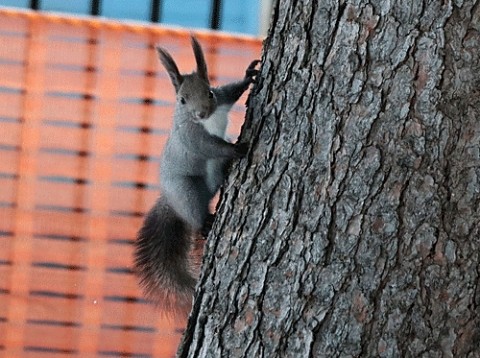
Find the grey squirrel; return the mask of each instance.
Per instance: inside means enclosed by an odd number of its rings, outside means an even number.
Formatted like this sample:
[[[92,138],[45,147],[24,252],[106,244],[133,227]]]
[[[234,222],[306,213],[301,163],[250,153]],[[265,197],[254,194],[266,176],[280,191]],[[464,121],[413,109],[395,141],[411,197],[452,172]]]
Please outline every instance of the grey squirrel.
[[[177,65],[171,56],[165,49],[157,47],[158,55],[170,78],[176,93],[176,102],[174,114],[173,127],[162,154],[160,168],[160,183],[161,195],[153,207],[147,214],[135,240],[134,262],[135,270],[146,295],[153,300],[166,311],[185,313],[189,309],[196,281],[190,267],[189,256],[192,235],[202,233],[206,236],[213,222],[213,215],[209,213],[209,204],[224,180],[226,163],[235,158],[242,158],[246,153],[247,148],[245,144],[233,144],[226,141],[225,136],[229,110],[253,81],[258,72],[255,68],[259,61],[255,60],[248,67],[243,80],[214,88],[210,86],[205,58],[201,46],[193,35],[191,41],[197,66],[196,71],[190,74],[180,74]]]

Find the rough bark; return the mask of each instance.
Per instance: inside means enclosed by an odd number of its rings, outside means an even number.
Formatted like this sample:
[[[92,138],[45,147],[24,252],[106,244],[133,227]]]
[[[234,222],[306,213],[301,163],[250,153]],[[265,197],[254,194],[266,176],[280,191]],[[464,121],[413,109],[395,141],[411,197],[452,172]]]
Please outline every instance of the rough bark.
[[[273,21],[264,49],[261,76],[249,100],[249,109],[241,140],[252,142],[249,156],[234,167],[223,195],[218,217],[206,249],[196,300],[179,356],[188,357],[480,357],[480,286],[479,282],[480,222],[480,7],[478,1],[307,1],[281,0],[274,5]]]

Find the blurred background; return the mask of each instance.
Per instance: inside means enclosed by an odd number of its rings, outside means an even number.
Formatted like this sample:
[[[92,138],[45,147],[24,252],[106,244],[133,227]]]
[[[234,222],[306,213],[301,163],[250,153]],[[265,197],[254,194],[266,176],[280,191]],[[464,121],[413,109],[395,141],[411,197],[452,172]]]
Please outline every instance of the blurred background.
[[[65,0],[0,0],[0,6],[7,6],[84,15],[95,15],[113,19],[122,19],[141,21],[147,21],[191,28],[205,28],[254,35],[264,35],[267,29],[272,4],[272,0],[184,0],[180,1],[176,0]]]
[[[159,158],[170,129],[174,103],[174,92],[168,77],[158,61],[154,47],[160,45],[168,49],[183,72],[191,72],[195,65],[189,37],[193,28],[204,49],[212,83],[223,84],[240,79],[249,63],[261,55],[262,10],[269,2],[251,1],[142,1],[106,1],[0,0],[0,357],[174,357],[186,321],[166,320],[152,304],[144,300],[132,270],[132,244],[143,217],[158,196],[158,170]],[[246,93],[232,109],[229,136],[234,139],[239,134],[245,111]]]

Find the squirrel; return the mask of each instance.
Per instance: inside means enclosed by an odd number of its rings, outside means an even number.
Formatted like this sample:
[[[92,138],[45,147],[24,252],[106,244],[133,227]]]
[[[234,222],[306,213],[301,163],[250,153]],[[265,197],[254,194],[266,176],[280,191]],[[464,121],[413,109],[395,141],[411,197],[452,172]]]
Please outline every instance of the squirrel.
[[[134,266],[146,296],[167,312],[174,313],[188,313],[193,296],[196,281],[190,267],[189,255],[192,235],[201,234],[206,237],[213,223],[214,215],[209,213],[209,204],[224,181],[226,164],[233,159],[244,157],[248,147],[243,143],[232,144],[225,139],[229,110],[255,79],[258,72],[255,68],[259,61],[255,60],[248,66],[243,80],[218,87],[211,87],[208,76],[207,67],[202,49],[197,39],[192,35],[191,41],[197,67],[191,74],[180,74],[177,65],[169,53],[161,47],[156,48],[160,61],[166,69],[176,93],[176,101],[172,128],[161,157],[160,168],[160,183],[161,195],[145,217],[134,244]]]

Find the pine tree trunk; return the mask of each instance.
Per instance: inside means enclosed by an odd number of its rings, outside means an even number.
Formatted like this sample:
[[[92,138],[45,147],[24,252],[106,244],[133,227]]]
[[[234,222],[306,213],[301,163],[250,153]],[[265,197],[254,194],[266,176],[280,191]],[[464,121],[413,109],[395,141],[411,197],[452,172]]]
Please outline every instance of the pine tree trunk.
[[[188,357],[480,357],[480,92],[480,7],[477,1],[429,1],[425,0],[389,1],[306,1],[282,0],[274,5],[273,22],[265,44],[261,75],[251,97],[241,140],[251,142],[249,157],[234,165],[221,202],[218,217],[207,246],[195,306],[178,356]]]

